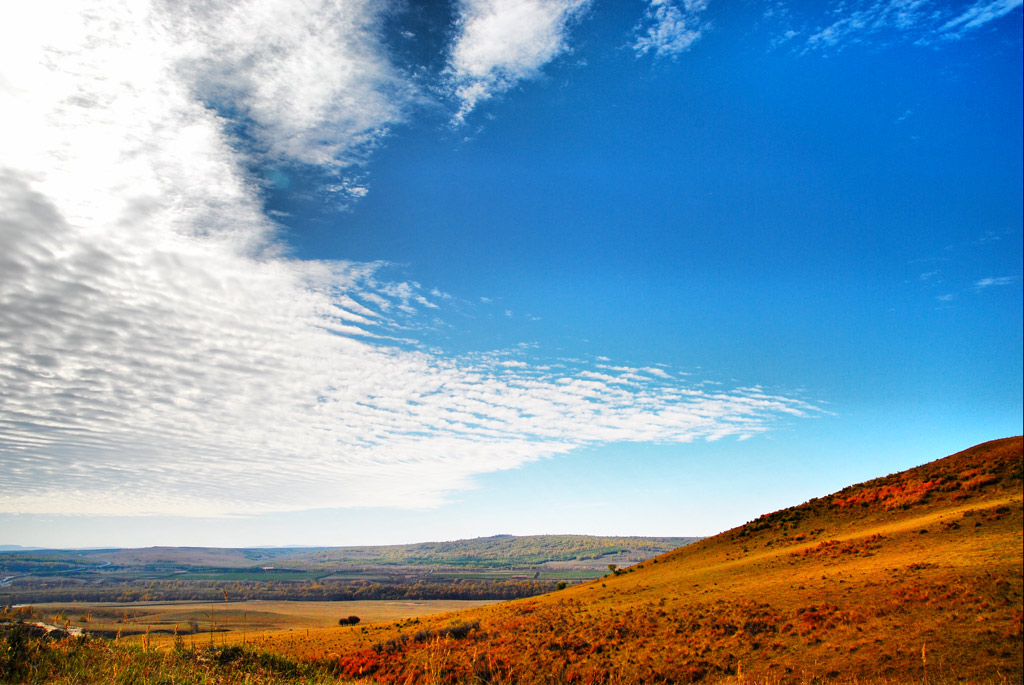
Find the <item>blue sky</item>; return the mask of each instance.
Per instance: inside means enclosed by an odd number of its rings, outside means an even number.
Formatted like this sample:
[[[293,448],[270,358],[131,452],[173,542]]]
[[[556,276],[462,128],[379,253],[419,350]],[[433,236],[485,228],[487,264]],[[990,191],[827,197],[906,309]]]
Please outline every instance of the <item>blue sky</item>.
[[[171,4],[98,0],[92,5],[5,7],[0,27],[0,430],[0,543],[49,546],[373,544],[517,533],[707,535],[865,479],[913,466],[981,442],[1022,432],[1022,13],[1020,0],[726,3],[707,1],[467,0],[449,3],[257,0]]]

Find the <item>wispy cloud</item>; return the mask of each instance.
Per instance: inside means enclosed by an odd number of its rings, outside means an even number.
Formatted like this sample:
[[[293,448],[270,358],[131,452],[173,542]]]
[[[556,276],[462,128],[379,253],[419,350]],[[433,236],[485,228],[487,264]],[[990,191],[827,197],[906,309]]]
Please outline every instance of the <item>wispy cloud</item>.
[[[1020,276],[993,276],[981,278],[971,277],[964,273],[967,268],[967,255],[973,255],[976,251],[989,249],[1000,240],[1000,233],[989,231],[980,238],[955,245],[947,246],[946,251],[950,256],[914,260],[913,264],[925,263],[934,264],[943,264],[942,270],[938,268],[919,273],[916,280],[929,291],[929,296],[934,298],[943,305],[948,305],[954,302],[964,302],[970,293],[978,294],[996,288],[1014,284],[1020,281]],[[941,288],[940,293],[934,293]]]
[[[451,357],[398,343],[406,319],[433,315],[449,296],[387,275],[386,264],[294,260],[264,210],[251,167],[279,160],[325,166],[355,164],[390,122],[399,120],[407,97],[375,44],[376,5],[262,0],[241,5],[195,4],[179,16],[178,5],[108,0],[97,8],[60,11],[22,3],[19,22],[0,21],[0,109],[7,119],[0,146],[0,439],[0,513],[30,513],[223,515],[344,506],[431,506],[483,474],[606,441],[680,442],[757,434],[785,419],[816,411],[798,400],[750,388],[713,391],[681,384],[654,367],[593,369],[586,363],[540,364],[526,347],[516,353]],[[518,34],[496,18],[495,32],[521,37],[520,57],[503,61],[485,49],[467,50],[459,63],[490,87],[505,87],[565,48],[560,33],[582,3],[467,6],[461,39],[477,46],[488,19],[515,7],[538,20]],[[240,145],[231,111],[253,121],[258,149]],[[539,32],[550,38],[542,50],[522,36]]]
[[[860,39],[865,36],[888,30],[905,31],[916,27],[930,16],[928,8],[929,0],[871,0],[873,1],[850,4],[842,3],[832,13],[839,17],[832,23],[810,36],[807,43],[810,48],[833,47],[848,41]]]
[[[641,22],[634,29],[639,34],[632,46],[638,56],[653,52],[656,57],[674,57],[684,52],[698,39],[707,26],[703,16],[707,6],[706,0],[682,0],[678,2],[671,0],[651,0]]]
[[[961,14],[949,20],[940,27],[940,32],[947,35],[958,36],[969,30],[976,29],[1021,7],[1024,0],[981,0],[966,8]]]
[[[448,69],[449,80],[459,104],[454,120],[460,123],[481,103],[511,88],[522,80],[536,77],[544,65],[569,49],[567,33],[573,22],[581,16],[589,5],[589,0],[463,0],[459,3],[458,32],[451,50]]]
[[[1009,277],[989,277],[983,278],[975,282],[973,287],[977,291],[981,291],[992,287],[1009,285],[1015,283],[1019,278],[1011,276]]]
[[[915,267],[916,276],[913,280],[923,288],[930,298],[934,298],[944,306],[956,302],[966,303],[971,294],[978,294],[993,289],[1020,282],[1020,276],[993,276],[978,278],[975,269],[975,263],[985,253],[989,258],[994,255],[1004,235],[1003,231],[988,230],[978,237],[945,246],[942,256],[916,259],[910,263]],[[919,269],[920,264],[927,264],[929,268],[925,272]]]
[[[968,32],[978,28],[1013,11],[1021,6],[1023,0],[985,0],[957,7],[938,6],[931,0],[862,0],[858,2],[834,2],[829,8],[830,22],[812,31],[806,42],[808,49],[840,48],[847,44],[887,38],[905,40],[926,44],[941,40],[960,38]]]

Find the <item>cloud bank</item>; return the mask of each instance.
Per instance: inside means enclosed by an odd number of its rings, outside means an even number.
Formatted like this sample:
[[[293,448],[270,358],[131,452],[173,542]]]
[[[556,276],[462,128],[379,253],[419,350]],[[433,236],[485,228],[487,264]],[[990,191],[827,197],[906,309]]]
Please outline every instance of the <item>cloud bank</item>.
[[[759,434],[784,418],[816,411],[800,401],[749,387],[710,393],[665,369],[535,363],[529,356],[500,353],[450,358],[397,345],[399,318],[444,306],[445,294],[385,278],[382,264],[294,260],[276,237],[278,228],[265,212],[252,168],[282,161],[344,170],[358,164],[417,97],[377,41],[381,18],[377,3],[256,0],[240,3],[151,3],[105,0],[87,8],[22,4],[17,22],[0,22],[0,108],[9,119],[0,143],[0,348],[0,513],[211,516],[351,506],[419,507],[436,505],[478,475],[610,441],[682,442]],[[464,3],[451,63],[463,114],[566,49],[562,31],[585,8],[582,2]]]

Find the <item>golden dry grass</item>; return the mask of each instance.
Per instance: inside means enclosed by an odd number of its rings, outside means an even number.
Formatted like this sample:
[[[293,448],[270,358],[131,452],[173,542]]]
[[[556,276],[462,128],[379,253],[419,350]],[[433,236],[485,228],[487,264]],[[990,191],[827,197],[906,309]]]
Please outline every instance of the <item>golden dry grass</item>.
[[[371,677],[379,683],[516,682],[520,683],[775,682],[1020,682],[1022,677],[1022,521],[1021,438],[992,442],[916,469],[848,488],[838,494],[773,514],[604,579],[551,594],[438,617],[414,619],[356,629],[328,628],[272,637],[264,645],[283,654],[328,661],[349,677]]]

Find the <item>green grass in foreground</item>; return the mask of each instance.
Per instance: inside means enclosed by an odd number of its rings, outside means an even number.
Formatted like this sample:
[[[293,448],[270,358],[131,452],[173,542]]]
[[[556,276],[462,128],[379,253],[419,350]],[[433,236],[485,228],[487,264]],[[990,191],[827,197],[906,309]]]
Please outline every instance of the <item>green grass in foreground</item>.
[[[145,685],[228,685],[282,683],[309,685],[341,682],[325,667],[239,646],[188,649],[180,644],[177,649],[161,651],[134,644],[118,643],[81,637],[54,639],[44,636],[34,626],[9,625],[0,627],[0,683],[15,683]]]

